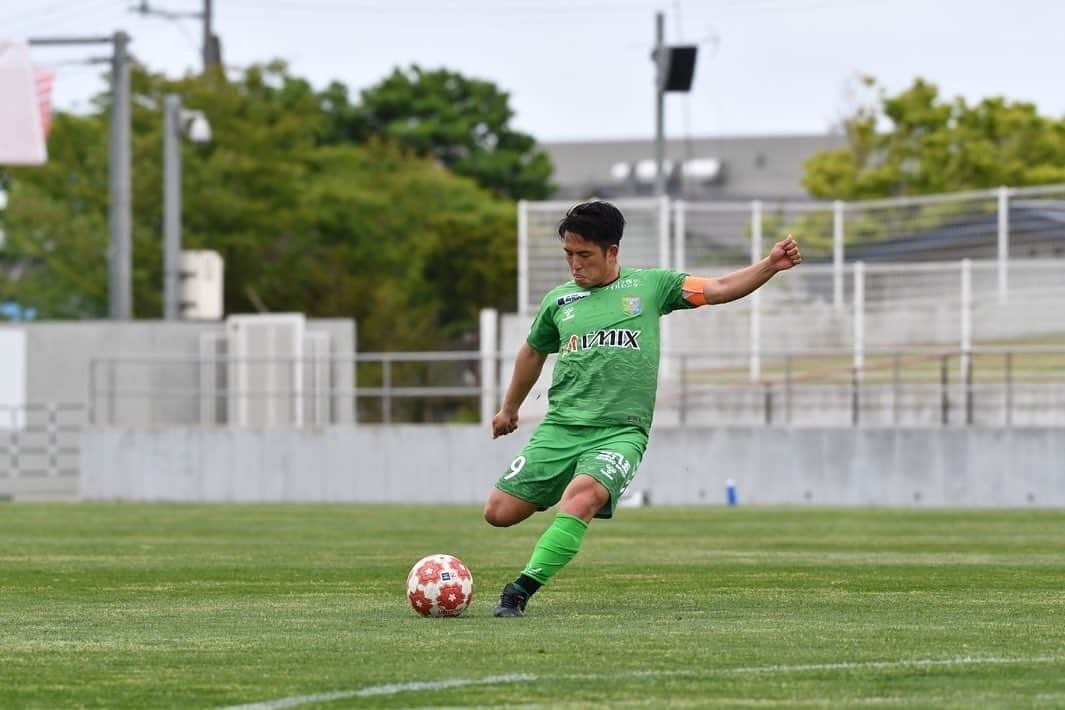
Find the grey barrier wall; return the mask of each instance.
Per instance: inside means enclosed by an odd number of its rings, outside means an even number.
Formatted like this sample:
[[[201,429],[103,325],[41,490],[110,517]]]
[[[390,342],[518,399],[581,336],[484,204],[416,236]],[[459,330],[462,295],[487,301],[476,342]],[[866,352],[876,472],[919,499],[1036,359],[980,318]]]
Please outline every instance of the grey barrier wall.
[[[727,479],[734,480],[741,504],[785,504],[968,507],[1065,507],[1065,429],[989,429],[923,430],[893,429],[657,428],[633,486],[654,504],[723,504]],[[411,426],[396,425],[310,430],[173,429],[152,431],[89,429],[82,434],[80,492],[82,499],[105,500],[239,502],[270,501],[452,504],[481,502],[531,434],[531,425],[504,439],[491,440],[485,427],[471,425]]]
[[[224,334],[225,322],[157,321],[48,321],[0,324],[0,329],[22,331],[25,337],[25,401],[31,403],[88,403],[89,410],[109,407],[92,391],[110,376],[109,372],[92,373],[92,361],[105,358],[187,358],[192,365],[201,354],[201,335],[211,333]],[[153,392],[183,387],[192,388],[190,375],[175,368],[169,374],[143,368],[126,367],[117,376],[121,382],[105,382],[108,387],[142,392],[140,399],[124,401],[123,421],[151,425],[152,411],[161,407],[159,397],[153,397]],[[349,319],[316,319],[307,321],[307,331],[328,333],[333,353],[350,353],[355,351],[355,323]],[[353,385],[351,372],[341,372],[345,379],[337,388],[350,390]]]

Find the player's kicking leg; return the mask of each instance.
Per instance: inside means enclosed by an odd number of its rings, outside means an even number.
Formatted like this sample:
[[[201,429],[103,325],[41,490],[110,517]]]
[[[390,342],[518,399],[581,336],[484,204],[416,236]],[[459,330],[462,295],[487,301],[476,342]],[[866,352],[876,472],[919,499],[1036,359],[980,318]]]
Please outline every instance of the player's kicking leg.
[[[494,613],[496,617],[523,617],[528,599],[577,555],[589,523],[596,514],[611,502],[611,493],[606,487],[590,475],[578,473],[566,488],[559,505],[559,511],[553,523],[540,538],[527,565],[517,579],[504,587]]]

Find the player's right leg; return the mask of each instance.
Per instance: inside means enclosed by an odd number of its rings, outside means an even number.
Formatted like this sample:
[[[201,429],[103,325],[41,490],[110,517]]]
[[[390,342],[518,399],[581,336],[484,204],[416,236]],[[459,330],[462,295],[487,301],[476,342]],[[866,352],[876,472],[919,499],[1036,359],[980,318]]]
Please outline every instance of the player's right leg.
[[[484,517],[489,524],[499,527],[507,527],[521,522],[539,510],[540,506],[521,499],[495,487],[491,492],[485,506]]]
[[[485,508],[485,519],[493,525],[506,526],[520,522],[539,510],[544,510],[558,503],[571,479],[578,450],[573,447],[573,436],[557,425],[540,424],[528,443],[498,480]],[[522,616],[528,597],[541,585],[523,574],[514,582],[505,586],[494,616]]]

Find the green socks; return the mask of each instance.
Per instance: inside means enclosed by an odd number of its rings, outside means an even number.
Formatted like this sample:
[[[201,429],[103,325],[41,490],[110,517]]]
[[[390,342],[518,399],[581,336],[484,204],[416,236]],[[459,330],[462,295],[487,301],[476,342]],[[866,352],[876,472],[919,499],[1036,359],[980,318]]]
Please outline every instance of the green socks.
[[[578,552],[588,525],[578,517],[565,513],[558,513],[553,523],[543,534],[535,547],[531,557],[522,574],[535,580],[541,584],[546,583],[566,565]]]

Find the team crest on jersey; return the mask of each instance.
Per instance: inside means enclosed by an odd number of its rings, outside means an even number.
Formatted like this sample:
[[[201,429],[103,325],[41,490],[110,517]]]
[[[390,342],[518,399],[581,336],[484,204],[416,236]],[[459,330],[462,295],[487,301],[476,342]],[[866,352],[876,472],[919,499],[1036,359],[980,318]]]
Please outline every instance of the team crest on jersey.
[[[642,311],[641,299],[639,297],[631,296],[622,296],[622,309],[624,313],[630,316],[638,316]]]

